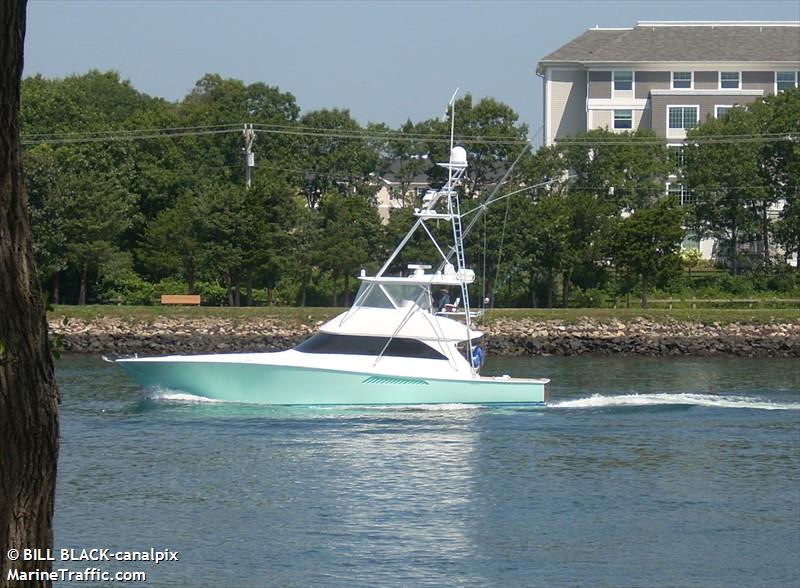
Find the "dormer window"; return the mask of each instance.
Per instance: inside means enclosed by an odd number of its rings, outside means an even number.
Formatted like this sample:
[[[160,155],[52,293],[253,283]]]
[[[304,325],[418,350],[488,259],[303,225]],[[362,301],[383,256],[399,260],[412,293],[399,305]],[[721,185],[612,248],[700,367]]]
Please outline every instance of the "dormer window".
[[[740,72],[720,72],[719,77],[719,89],[740,89],[741,85],[740,80]]]
[[[692,79],[693,77],[692,72],[672,72],[672,89],[692,89]]]
[[[614,91],[631,91],[633,84],[633,71],[627,70],[615,70],[613,73],[613,83]]]

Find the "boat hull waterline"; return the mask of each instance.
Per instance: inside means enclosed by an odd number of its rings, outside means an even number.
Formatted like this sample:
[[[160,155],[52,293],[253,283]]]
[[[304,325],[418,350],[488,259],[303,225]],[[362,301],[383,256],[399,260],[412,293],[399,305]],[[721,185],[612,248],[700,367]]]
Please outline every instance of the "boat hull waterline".
[[[474,379],[443,379],[276,365],[246,363],[181,361],[175,362],[117,361],[144,388],[158,388],[178,391],[216,400],[261,404],[315,406],[320,405],[400,405],[423,404],[526,404],[545,405],[548,394],[548,380],[526,379],[484,376]]]

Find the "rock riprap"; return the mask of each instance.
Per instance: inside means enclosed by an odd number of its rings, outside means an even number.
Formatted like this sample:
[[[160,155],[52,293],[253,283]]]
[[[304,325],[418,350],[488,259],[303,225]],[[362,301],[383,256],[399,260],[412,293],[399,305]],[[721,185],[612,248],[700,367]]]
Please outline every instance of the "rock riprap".
[[[760,324],[687,322],[674,320],[656,321],[640,318],[627,321],[584,319],[573,321],[498,318],[480,326],[487,335],[488,352],[497,355],[643,355],[660,356],[677,355],[710,356],[716,355],[782,357],[800,357],[800,322]],[[49,323],[51,334],[65,353],[143,354],[269,351],[288,349],[313,334],[321,323],[307,324],[275,318],[251,318],[233,321],[228,319],[158,317],[151,321],[134,321],[117,318],[55,320]]]

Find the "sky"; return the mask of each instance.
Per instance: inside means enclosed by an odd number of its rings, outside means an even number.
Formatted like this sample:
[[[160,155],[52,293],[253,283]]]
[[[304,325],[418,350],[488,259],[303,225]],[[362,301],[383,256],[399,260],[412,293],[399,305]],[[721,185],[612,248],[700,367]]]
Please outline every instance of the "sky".
[[[542,80],[534,74],[537,61],[595,25],[603,28],[630,27],[640,20],[800,20],[800,0],[701,0],[555,1],[363,0],[359,1],[121,0],[29,0],[24,75],[63,77],[93,69],[117,71],[141,92],[179,102],[205,73],[215,73],[249,83],[262,82],[293,94],[303,112],[324,108],[346,108],[359,123],[382,122],[395,128],[409,119],[418,121],[441,116],[455,88],[478,99],[488,95],[511,106],[534,135],[542,123]]]

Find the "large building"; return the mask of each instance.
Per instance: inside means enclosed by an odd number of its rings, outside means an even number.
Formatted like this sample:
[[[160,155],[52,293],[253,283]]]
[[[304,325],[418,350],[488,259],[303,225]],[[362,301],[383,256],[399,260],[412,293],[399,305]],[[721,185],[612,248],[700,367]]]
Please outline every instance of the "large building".
[[[800,85],[800,22],[692,22],[686,21],[640,22],[634,28],[614,29],[592,28],[540,60],[536,71],[544,80],[544,144],[551,145],[560,139],[598,128],[621,132],[650,128],[679,151],[688,130],[710,117],[719,117],[732,107],[749,103],[761,97]],[[679,196],[682,204],[692,204],[696,197],[686,190],[677,174],[665,179],[665,191]],[[711,239],[698,240],[688,236],[683,247],[698,249],[704,258],[715,257],[716,240]],[[771,212],[776,217],[784,204],[780,201]]]
[[[540,60],[536,72],[544,79],[544,142],[548,146],[560,138],[599,128],[622,131],[650,128],[669,142],[679,143],[685,138],[687,129],[710,117],[718,116],[734,105],[745,104],[765,95],[800,85],[800,22],[638,22],[635,27],[622,29],[590,29]]]

